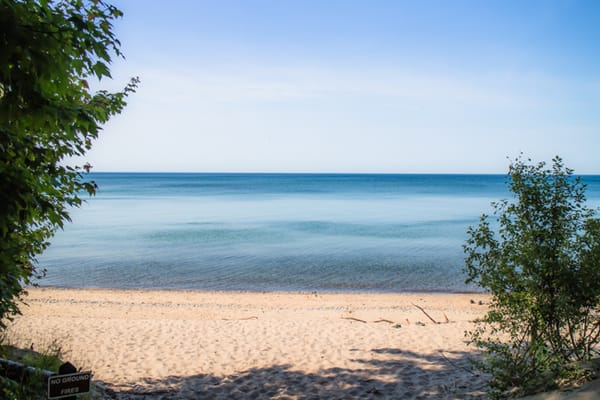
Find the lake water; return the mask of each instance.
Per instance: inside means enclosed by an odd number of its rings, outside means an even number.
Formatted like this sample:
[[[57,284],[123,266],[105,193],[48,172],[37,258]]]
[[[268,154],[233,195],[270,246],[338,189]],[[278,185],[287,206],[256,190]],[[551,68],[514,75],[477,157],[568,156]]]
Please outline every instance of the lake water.
[[[96,173],[89,176],[99,184],[98,194],[72,213],[73,221],[55,236],[49,249],[38,260],[48,272],[41,285],[76,287],[192,289],[271,291],[437,291],[450,292],[476,290],[464,284],[462,247],[468,226],[477,224],[480,214],[491,212],[491,202],[510,197],[504,175],[384,175],[342,174],[222,174]],[[600,176],[586,176],[588,206],[600,206]]]

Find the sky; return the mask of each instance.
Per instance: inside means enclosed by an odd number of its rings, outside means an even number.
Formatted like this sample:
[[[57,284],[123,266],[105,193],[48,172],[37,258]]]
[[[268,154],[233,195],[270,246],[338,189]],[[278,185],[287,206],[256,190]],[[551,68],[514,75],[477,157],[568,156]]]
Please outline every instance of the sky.
[[[509,162],[521,153],[539,162],[558,155],[578,173],[600,173],[600,1],[506,0],[499,1],[423,0],[417,1],[353,0],[241,0],[187,1],[121,0],[111,2],[126,13],[114,26],[126,58],[112,63],[113,81],[100,81],[100,87],[115,90],[123,87],[131,76],[140,76],[141,84],[124,111],[107,123],[93,149],[85,157],[97,171],[419,173],[506,173]]]

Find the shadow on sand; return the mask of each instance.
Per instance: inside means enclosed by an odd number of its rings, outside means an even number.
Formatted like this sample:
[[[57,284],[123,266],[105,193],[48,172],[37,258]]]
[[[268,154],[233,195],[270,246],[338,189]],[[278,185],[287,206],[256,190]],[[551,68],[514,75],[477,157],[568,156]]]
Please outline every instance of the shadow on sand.
[[[352,369],[342,368],[323,369],[317,373],[307,373],[291,369],[290,365],[275,365],[264,368],[253,368],[240,373],[226,376],[199,375],[187,376],[172,376],[159,380],[147,380],[112,393],[113,398],[120,400],[201,399],[404,399],[485,399],[485,377],[472,370],[468,360],[474,354],[468,353],[461,353],[440,352],[433,355],[426,355],[389,348],[372,349],[368,358],[358,357],[354,360],[360,367]]]

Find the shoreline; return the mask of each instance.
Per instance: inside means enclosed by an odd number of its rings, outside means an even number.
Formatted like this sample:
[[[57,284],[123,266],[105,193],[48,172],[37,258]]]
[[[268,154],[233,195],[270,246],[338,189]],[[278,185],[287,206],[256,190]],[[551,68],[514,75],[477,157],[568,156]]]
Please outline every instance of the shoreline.
[[[198,289],[176,288],[121,288],[93,286],[71,286],[49,285],[39,285],[37,286],[27,286],[24,290],[35,289],[66,290],[78,291],[83,290],[100,291],[104,290],[109,291],[121,291],[126,292],[130,291],[177,292],[221,293],[258,294],[280,293],[299,294],[312,294],[316,293],[323,294],[333,294],[380,295],[424,294],[441,295],[451,295],[455,294],[459,295],[488,296],[487,292],[473,290],[473,291],[464,290],[460,291],[429,290],[425,291],[414,290],[406,291],[389,291],[375,290],[371,291],[359,290],[321,290],[317,289],[295,290],[256,290],[250,289],[246,290],[232,289]]]
[[[484,314],[489,296],[484,294],[392,293],[259,292],[177,291],[173,290],[36,288],[29,287],[22,312],[9,327],[9,340],[18,345],[40,349],[53,339],[64,351],[67,359],[77,366],[94,371],[94,378],[117,392],[117,399],[142,399],[235,398],[280,399],[315,398],[383,399],[431,397],[440,398],[483,398],[485,377],[473,375],[467,358],[477,356],[474,348],[465,343],[464,331],[472,328],[472,321]]]

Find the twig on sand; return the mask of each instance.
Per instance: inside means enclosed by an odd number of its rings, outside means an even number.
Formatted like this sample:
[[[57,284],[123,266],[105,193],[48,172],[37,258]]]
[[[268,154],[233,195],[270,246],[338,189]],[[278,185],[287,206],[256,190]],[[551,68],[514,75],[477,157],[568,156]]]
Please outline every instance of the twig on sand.
[[[381,318],[382,319],[375,320],[374,323],[387,322],[385,323],[393,324],[394,322],[390,320]]]
[[[343,319],[353,320],[359,322],[363,323],[367,323],[367,321],[360,319],[352,317],[340,317]]]
[[[439,350],[440,355],[452,366],[456,368],[461,369],[475,376],[479,377],[481,375],[477,373],[470,369],[459,365],[454,362],[447,357],[445,355],[442,350]]]
[[[256,316],[248,316],[250,317],[236,318],[237,319],[222,318],[222,320],[227,321],[233,321],[250,320],[255,320],[259,318]]]
[[[444,313],[442,313],[445,319],[445,323],[449,323],[450,321],[446,314]]]
[[[438,322],[434,319],[421,307],[415,304],[411,304],[423,312],[433,323],[438,324],[440,323]]]

